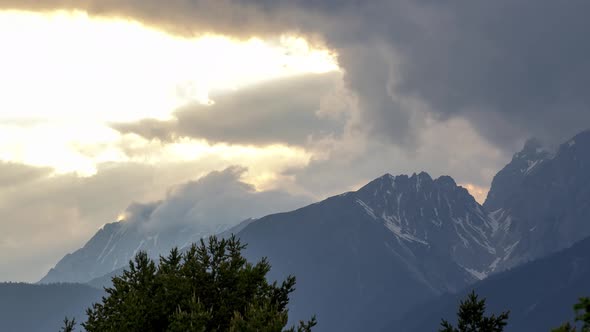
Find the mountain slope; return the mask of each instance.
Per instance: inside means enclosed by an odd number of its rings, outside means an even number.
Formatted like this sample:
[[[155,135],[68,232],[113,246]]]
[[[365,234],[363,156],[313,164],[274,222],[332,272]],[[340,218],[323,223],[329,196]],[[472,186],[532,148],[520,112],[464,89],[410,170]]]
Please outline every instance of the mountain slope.
[[[480,272],[495,258],[486,235],[491,234],[492,228],[480,205],[462,188],[457,186],[451,178],[445,176],[433,181],[425,172],[411,177],[386,175],[373,181],[356,192],[351,192],[287,213],[271,215],[252,222],[237,235],[248,245],[246,256],[251,260],[268,257],[273,266],[270,278],[283,280],[289,273],[297,276],[298,284],[291,303],[290,314],[291,319],[303,319],[316,313],[320,322],[317,331],[376,331],[392,316],[399,316],[412,305],[441,293],[460,289],[481,277]]]
[[[530,260],[538,258],[567,247],[590,235],[590,130],[577,135],[572,139],[561,145],[553,157],[535,148],[536,153],[532,153],[528,147],[514,158],[495,178],[488,198],[484,205],[490,213],[490,217],[498,224],[498,231],[494,233],[493,240],[499,252],[498,270],[509,268]],[[528,168],[524,170],[523,160],[527,160]],[[522,170],[519,180],[515,174]],[[508,182],[513,182],[514,186],[506,186]]]
[[[158,257],[161,253],[166,253],[175,246],[182,247],[197,241],[203,237],[222,232],[228,229],[229,225],[222,225],[214,227],[206,227],[200,224],[193,226],[174,226],[161,230],[151,230],[144,228],[142,224],[121,221],[104,225],[84,246],[73,253],[67,255],[59,261],[55,267],[50,270],[46,276],[41,279],[39,283],[72,282],[84,283],[103,276],[123,267],[127,266],[128,262],[140,251],[145,251],[152,257]]]
[[[402,319],[389,327],[387,331],[421,332],[426,331],[436,331],[442,317],[454,320],[459,301],[473,288],[480,295],[487,298],[488,310],[495,313],[507,310],[511,311],[509,322],[506,332],[530,332],[547,331],[574,317],[572,307],[580,296],[590,296],[590,237],[569,248],[549,256],[490,277],[466,289],[458,294],[444,296],[435,300],[419,305]]]
[[[105,287],[112,287],[112,278],[116,276],[121,275],[128,266],[127,262],[125,265],[112,271],[98,277],[96,277],[86,282],[87,285],[101,289]],[[237,225],[232,227],[227,230],[217,234],[217,237],[226,238],[232,235],[232,234],[236,234],[256,219],[251,218],[241,222]],[[197,234],[190,242],[186,242],[182,241],[175,246],[182,248],[188,248],[189,245],[193,243],[197,242],[201,239],[196,237],[201,234]],[[168,250],[160,252],[160,254],[164,255],[168,254]],[[153,250],[152,253],[152,257],[154,257],[153,253],[158,251]],[[170,245],[174,245],[171,242]]]
[[[64,317],[75,318],[80,322],[85,321],[85,310],[93,303],[99,301],[104,292],[98,289],[79,284],[67,284],[35,285],[20,283],[0,283],[0,330],[6,332],[35,332],[58,331],[62,324]]]

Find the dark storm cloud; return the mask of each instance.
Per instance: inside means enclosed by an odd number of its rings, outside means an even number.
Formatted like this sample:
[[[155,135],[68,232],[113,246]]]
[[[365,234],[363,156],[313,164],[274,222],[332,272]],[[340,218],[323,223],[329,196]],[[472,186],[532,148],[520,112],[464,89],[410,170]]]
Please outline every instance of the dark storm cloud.
[[[587,14],[590,10],[590,3],[586,1],[557,2],[553,1],[519,1],[432,2],[427,8],[437,14],[436,23],[429,29],[413,35],[405,41],[394,38],[390,41],[402,53],[403,62],[398,90],[400,94],[415,96],[425,101],[441,116],[463,115],[475,123],[483,134],[499,143],[505,143],[505,139],[533,135],[562,140],[574,133],[590,125],[590,46],[586,41],[590,26]]]
[[[563,2],[528,0],[455,2],[447,1],[367,1],[355,14],[336,12],[342,19],[323,32],[329,44],[339,52],[339,61],[347,74],[346,79],[349,87],[359,95],[362,121],[370,131],[386,135],[399,145],[412,142],[414,134],[423,128],[423,122],[413,118],[416,107],[425,107],[433,117],[443,121],[453,117],[464,117],[473,123],[482,135],[504,148],[513,149],[516,142],[530,136],[538,136],[552,141],[561,140],[590,125],[590,45],[586,41],[590,26],[587,14],[590,10],[590,3],[586,1]]]
[[[323,102],[337,94],[337,86],[341,78],[339,73],[329,73],[327,74],[310,74],[295,78],[281,79],[247,87],[234,92],[227,92],[211,97],[216,103],[208,106],[196,103],[185,106],[175,112],[173,120],[165,121],[146,119],[138,122],[113,124],[112,127],[122,133],[134,133],[149,139],[157,139],[167,142],[186,137],[205,139],[213,143],[221,142],[226,143],[265,145],[276,143],[282,143],[290,145],[303,145],[312,139],[338,133],[343,126],[342,112]]]

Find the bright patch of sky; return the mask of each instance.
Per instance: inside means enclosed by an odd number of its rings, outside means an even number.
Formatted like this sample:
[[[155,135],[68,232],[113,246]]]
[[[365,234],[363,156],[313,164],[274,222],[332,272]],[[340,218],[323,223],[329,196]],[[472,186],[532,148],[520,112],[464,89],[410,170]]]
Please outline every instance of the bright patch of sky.
[[[316,49],[303,39],[295,36],[279,36],[274,40],[249,39],[238,40],[220,36],[206,35],[193,38],[183,38],[167,34],[132,21],[92,18],[81,12],[55,12],[48,14],[13,11],[0,11],[0,39],[3,51],[0,63],[0,92],[0,159],[34,165],[53,167],[58,173],[75,172],[81,175],[95,174],[97,162],[124,161],[130,158],[120,149],[121,136],[107,126],[109,122],[132,121],[145,118],[167,119],[178,106],[193,101],[210,104],[209,93],[214,90],[231,90],[262,81],[307,73],[317,73],[338,70],[335,55],[324,49]],[[199,153],[217,151],[204,142],[187,142],[184,147],[165,147],[169,157],[179,153],[181,159],[200,157]],[[259,149],[249,149],[249,153],[260,153]],[[241,148],[236,154],[243,155],[245,148]]]

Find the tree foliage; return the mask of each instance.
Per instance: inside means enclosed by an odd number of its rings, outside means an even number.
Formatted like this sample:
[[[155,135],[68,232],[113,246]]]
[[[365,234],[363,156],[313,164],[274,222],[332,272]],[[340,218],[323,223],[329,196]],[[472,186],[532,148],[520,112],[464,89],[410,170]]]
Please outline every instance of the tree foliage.
[[[442,319],[440,332],[502,332],[507,324],[507,321],[509,317],[509,311],[503,312],[498,316],[492,315],[488,317],[485,316],[486,307],[485,298],[480,300],[473,290],[468,296],[466,300],[461,301],[457,315],[458,315],[458,323],[456,328],[446,320]]]
[[[112,287],[106,288],[107,296],[87,310],[88,320],[81,325],[89,332],[105,332],[109,331],[126,332],[153,332],[160,331],[177,332],[234,331],[281,332],[288,322],[287,305],[289,301],[289,294],[294,291],[295,279],[292,275],[280,284],[267,282],[266,277],[271,268],[266,258],[255,264],[248,263],[241,253],[245,246],[233,236],[228,239],[219,239],[213,236],[206,242],[202,240],[199,245],[193,244],[188,251],[182,253],[175,247],[167,257],[161,257],[158,265],[144,252],[138,253],[121,276],[114,277]],[[316,323],[315,317],[307,322],[300,322],[299,326],[285,331],[309,332]]]
[[[586,297],[584,298],[580,298],[578,303],[573,306],[574,310],[576,314],[575,321],[582,324],[581,332],[590,332],[590,298]],[[571,324],[569,321],[558,328],[552,330],[552,332],[573,332],[577,331],[576,324]]]
[[[76,322],[75,318],[71,319],[71,320],[67,317],[65,317],[63,322],[64,324],[60,331],[61,332],[74,332],[75,326],[76,326]]]

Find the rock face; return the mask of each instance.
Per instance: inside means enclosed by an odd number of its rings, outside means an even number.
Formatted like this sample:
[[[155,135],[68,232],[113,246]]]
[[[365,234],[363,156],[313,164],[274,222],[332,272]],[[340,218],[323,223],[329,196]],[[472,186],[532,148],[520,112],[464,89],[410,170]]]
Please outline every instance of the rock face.
[[[155,232],[147,230],[140,224],[120,221],[104,225],[81,249],[62,258],[39,283],[74,282],[86,283],[127,265],[139,250],[146,251],[152,258],[165,253],[175,246],[182,247],[207,236],[227,230],[229,226],[223,225],[212,228],[183,226],[179,227],[173,227]]]
[[[550,154],[533,145],[529,144],[495,177],[487,200],[484,205],[491,218],[497,225],[497,230],[492,237],[498,252],[498,260],[495,264],[497,270],[509,268],[570,246],[574,243],[590,236],[590,130],[579,134],[559,147],[555,154]]]
[[[514,154],[512,161],[501,170],[494,178],[484,206],[488,212],[494,212],[508,204],[511,196],[522,185],[525,178],[530,174],[536,170],[536,168],[552,158],[552,154],[544,148],[537,139],[531,139],[526,142],[522,151]]]
[[[408,177],[403,175],[395,177],[387,175],[368,184],[357,192],[357,203],[366,209],[367,213],[381,222],[402,243],[416,246],[420,245],[447,257],[461,266],[476,278],[480,279],[489,272],[488,268],[495,256],[495,250],[490,240],[495,225],[489,220],[483,209],[465,189],[456,185],[452,177],[444,176],[434,180],[426,173],[422,173]]]
[[[273,266],[270,277],[280,279],[290,274],[297,275],[297,290],[293,297],[290,314],[293,319],[303,319],[315,313],[321,321],[317,331],[373,331],[381,328],[387,317],[399,315],[412,305],[441,293],[458,290],[485,276],[488,267],[495,258],[495,251],[489,240],[493,230],[493,225],[481,207],[464,188],[458,187],[450,177],[442,177],[434,180],[425,172],[410,177],[385,175],[371,182],[359,190],[334,197],[292,212],[272,215],[254,221],[237,235],[248,245],[246,253],[250,260],[268,257]]]

